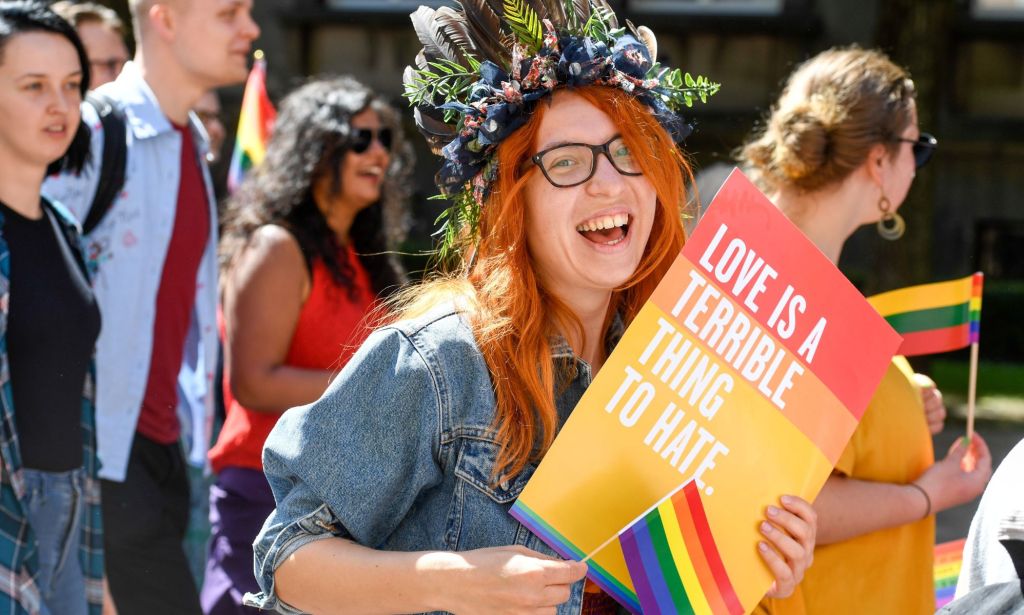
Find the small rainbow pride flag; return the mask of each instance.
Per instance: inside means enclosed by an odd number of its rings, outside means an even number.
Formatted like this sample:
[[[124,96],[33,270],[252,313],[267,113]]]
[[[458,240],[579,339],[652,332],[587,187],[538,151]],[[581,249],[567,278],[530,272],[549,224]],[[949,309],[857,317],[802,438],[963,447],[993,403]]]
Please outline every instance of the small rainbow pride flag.
[[[745,611],[729,579],[712,535],[696,483],[690,481],[620,533],[619,541],[643,614],[687,614],[724,613],[742,615]]]
[[[952,601],[962,566],[962,556],[966,539],[960,539],[936,545],[934,549],[934,584],[936,600],[936,609],[940,608]]]
[[[951,281],[906,287],[873,296],[867,299],[872,305],[904,339],[897,353],[908,356],[931,354],[957,350],[978,342],[979,338],[983,274],[979,272],[971,276]]]
[[[227,181],[229,190],[233,192],[239,187],[246,172],[251,168],[261,163],[266,153],[266,145],[277,114],[267,94],[266,87],[266,65],[262,51],[257,50],[254,55],[255,60],[245,86],[234,147],[232,154]]]

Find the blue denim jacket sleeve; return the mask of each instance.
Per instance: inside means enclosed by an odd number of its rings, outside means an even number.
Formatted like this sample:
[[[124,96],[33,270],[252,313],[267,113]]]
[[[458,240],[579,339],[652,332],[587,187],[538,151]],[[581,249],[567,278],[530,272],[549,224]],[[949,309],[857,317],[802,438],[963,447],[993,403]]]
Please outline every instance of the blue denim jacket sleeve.
[[[264,469],[277,505],[254,542],[255,574],[263,592],[254,601],[262,608],[293,612],[278,601],[274,588],[274,571],[292,552],[314,540],[335,536],[348,537],[365,546],[379,547],[403,520],[422,491],[437,485],[443,478],[438,459],[441,426],[438,382],[424,357],[404,333],[394,328],[384,328],[372,334],[316,403],[284,412],[266,442],[263,454]]]

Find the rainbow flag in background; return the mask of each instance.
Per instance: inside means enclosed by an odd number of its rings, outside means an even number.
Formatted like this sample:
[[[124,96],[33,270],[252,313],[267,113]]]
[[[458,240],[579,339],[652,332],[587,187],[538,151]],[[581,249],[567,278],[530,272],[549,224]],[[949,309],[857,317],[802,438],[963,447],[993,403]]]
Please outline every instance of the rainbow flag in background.
[[[898,353],[907,356],[930,354],[957,350],[978,342],[980,331],[980,320],[983,274],[979,272],[965,278],[944,282],[913,286],[882,293],[867,299],[871,304],[904,339]]]
[[[726,572],[708,522],[696,483],[692,480],[620,534],[619,541],[643,614],[685,614],[726,613],[741,615],[745,612]]]
[[[955,591],[962,565],[963,551],[966,539],[960,539],[936,545],[934,549],[934,582],[936,601],[936,609],[940,608],[952,601]]]
[[[255,61],[247,80],[243,96],[238,126],[227,179],[229,191],[234,192],[238,187],[247,171],[262,162],[266,152],[266,145],[277,114],[267,94],[266,87],[266,66],[262,51],[256,51]]]

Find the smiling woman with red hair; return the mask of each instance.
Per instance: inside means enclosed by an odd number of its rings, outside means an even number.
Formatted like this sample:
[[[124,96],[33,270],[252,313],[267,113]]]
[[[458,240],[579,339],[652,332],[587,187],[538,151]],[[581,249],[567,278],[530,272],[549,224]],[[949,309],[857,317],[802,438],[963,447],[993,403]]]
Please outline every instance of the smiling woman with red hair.
[[[559,39],[552,30],[535,56],[518,47],[511,56],[525,58],[511,74],[485,62],[469,97],[486,96],[486,103],[447,105],[464,116],[448,139],[439,185],[456,200],[446,246],[458,256],[456,272],[405,291],[394,303],[396,317],[373,333],[318,402],[285,412],[267,441],[262,460],[277,503],[255,544],[257,574],[263,593],[254,599],[263,609],[325,613],[457,612],[612,613],[617,605],[601,592],[584,592],[585,564],[558,560],[552,550],[507,513],[549,446],[630,322],[682,248],[684,239],[680,216],[689,170],[676,143],[685,132],[673,110],[657,103],[659,80],[628,80],[650,68],[649,48],[628,35],[607,35],[599,45],[569,28]],[[769,508],[760,551],[776,582],[769,595],[787,596],[802,576],[814,546],[815,520],[809,503],[784,496],[782,506]],[[433,137],[442,129],[419,112]]]

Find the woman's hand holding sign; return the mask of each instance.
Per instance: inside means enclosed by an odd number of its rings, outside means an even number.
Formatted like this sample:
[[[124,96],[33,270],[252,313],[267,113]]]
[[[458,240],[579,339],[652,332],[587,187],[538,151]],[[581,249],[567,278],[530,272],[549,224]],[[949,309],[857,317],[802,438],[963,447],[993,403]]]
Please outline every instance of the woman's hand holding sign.
[[[766,520],[761,523],[760,532],[768,539],[757,544],[760,555],[776,578],[765,596],[771,598],[785,598],[792,594],[803,578],[805,570],[812,564],[817,530],[817,516],[810,503],[796,496],[783,496],[780,500],[782,507],[768,506],[766,513]]]

